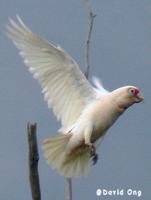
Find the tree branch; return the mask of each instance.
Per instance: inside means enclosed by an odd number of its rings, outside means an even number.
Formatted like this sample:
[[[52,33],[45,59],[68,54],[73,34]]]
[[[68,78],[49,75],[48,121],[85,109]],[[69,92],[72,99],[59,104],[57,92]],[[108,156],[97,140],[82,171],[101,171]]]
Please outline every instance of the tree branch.
[[[89,11],[88,16],[89,14],[88,19],[88,31],[86,39],[85,50],[84,59],[85,57],[85,75],[87,79],[88,79],[90,68],[90,60],[89,62],[90,58],[89,59],[90,55],[90,43],[92,31],[93,27],[94,19],[96,16],[96,14],[94,14],[92,8],[91,8],[89,0],[85,0],[87,5],[88,13]]]
[[[36,131],[37,127],[36,124],[32,124],[28,123],[27,128],[28,137],[29,153],[29,176],[31,191],[32,195],[32,199],[35,200],[41,200],[41,195],[39,179],[38,168],[38,164],[39,158],[37,142]]]
[[[66,200],[72,200],[72,178],[66,178]]]

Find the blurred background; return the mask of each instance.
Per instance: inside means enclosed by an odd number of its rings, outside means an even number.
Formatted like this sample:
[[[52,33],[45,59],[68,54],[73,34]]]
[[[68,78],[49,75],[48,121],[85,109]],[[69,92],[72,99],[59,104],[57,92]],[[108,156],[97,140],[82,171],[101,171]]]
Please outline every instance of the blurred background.
[[[151,198],[150,188],[151,184],[151,161],[150,157],[151,137],[151,133],[150,129],[151,119],[151,54],[151,1],[145,0],[129,0],[125,1],[117,0],[93,0],[92,6],[97,17],[95,19],[91,43],[91,68],[90,77],[93,75],[100,77],[106,89],[112,90],[125,85],[134,85],[139,87],[143,92],[145,96],[145,101],[141,104],[135,105],[128,110],[109,131],[102,143],[99,149],[99,161],[96,166],[92,166],[90,175],[86,178],[78,178],[73,180],[73,200],[78,199],[97,200],[101,198],[95,195],[98,188],[111,190],[116,189],[126,189],[131,188],[135,190],[142,190],[142,195],[139,199],[146,200]],[[12,1],[6,0],[0,0],[0,124],[0,200],[15,200],[19,199],[26,200],[31,198],[28,176],[28,148],[26,128],[27,122],[37,122],[38,126],[38,141],[40,157],[39,165],[39,169],[42,197],[45,200],[52,199],[56,200],[61,199],[65,199],[65,180],[49,168],[45,161],[41,150],[41,146],[43,139],[50,135],[56,134],[60,125],[47,107],[47,105],[44,101],[39,84],[32,77],[27,70],[18,54],[17,50],[5,35],[5,26],[8,22],[9,17],[15,18],[18,13],[23,20],[32,30],[53,43],[58,44],[71,54],[83,70],[84,62],[84,47],[88,26],[87,10],[84,0],[47,0],[43,1],[37,0],[16,0]],[[123,200],[127,200],[128,198],[126,195],[121,197],[115,196],[101,199]],[[137,197],[128,197],[131,199],[137,199]]]

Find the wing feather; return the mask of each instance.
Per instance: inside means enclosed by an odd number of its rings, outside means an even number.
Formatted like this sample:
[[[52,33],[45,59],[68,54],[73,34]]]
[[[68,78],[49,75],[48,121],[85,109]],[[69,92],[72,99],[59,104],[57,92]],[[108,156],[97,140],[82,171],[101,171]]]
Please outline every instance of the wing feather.
[[[77,119],[80,115],[82,111],[88,103],[96,98],[96,94],[93,88],[87,80],[84,75],[80,70],[79,67],[69,54],[66,53],[62,48],[58,48],[51,44],[47,41],[34,34],[21,20],[18,15],[16,21],[9,19],[10,24],[7,27],[7,34],[12,40],[16,46],[20,50],[20,54],[24,59],[25,64],[29,67],[29,70],[33,75],[36,79],[38,79],[42,87],[42,91],[44,94],[44,98],[48,103],[48,107],[52,108],[58,120],[61,120],[62,126],[63,128],[67,128],[71,126],[75,123]]]

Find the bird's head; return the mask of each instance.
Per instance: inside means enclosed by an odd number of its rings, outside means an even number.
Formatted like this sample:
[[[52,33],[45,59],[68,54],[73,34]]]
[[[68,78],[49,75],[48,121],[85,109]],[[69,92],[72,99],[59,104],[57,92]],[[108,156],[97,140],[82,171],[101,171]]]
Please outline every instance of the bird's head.
[[[140,89],[136,88],[138,87],[130,86],[126,86],[124,87],[123,87],[113,91],[112,93],[114,94],[115,98],[114,98],[117,105],[119,109],[119,110],[123,111],[127,109],[127,108],[135,103],[139,103],[143,101],[144,100],[144,96],[141,94]]]

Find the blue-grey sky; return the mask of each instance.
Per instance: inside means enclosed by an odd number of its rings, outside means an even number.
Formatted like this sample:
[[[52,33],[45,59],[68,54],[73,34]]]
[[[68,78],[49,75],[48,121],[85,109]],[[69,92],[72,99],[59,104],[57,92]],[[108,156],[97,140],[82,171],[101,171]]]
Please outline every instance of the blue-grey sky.
[[[118,189],[126,189],[130,188],[143,191],[142,195],[139,199],[146,200],[151,199],[151,157],[150,159],[151,135],[150,127],[151,119],[151,54],[151,1],[145,0],[93,0],[93,7],[97,15],[94,25],[91,48],[91,73],[100,77],[107,89],[112,90],[125,85],[134,85],[140,87],[145,96],[145,102],[141,104],[135,105],[128,110],[109,131],[104,140],[99,150],[99,161],[97,165],[92,167],[89,177],[85,178],[74,179],[73,188],[73,195],[75,199],[99,200],[95,193],[97,188]],[[85,37],[87,32],[87,11],[83,0],[47,0],[43,1],[37,0],[28,0],[24,1],[18,0],[11,1],[7,0],[0,0],[0,123],[0,199],[3,200],[31,199],[30,190],[28,180],[28,151],[26,129],[27,121],[38,122],[38,142],[40,154],[39,170],[42,194],[42,200],[55,199],[53,200],[65,199],[64,184],[64,178],[59,176],[47,166],[43,157],[41,149],[41,145],[44,138],[57,132],[59,125],[43,100],[40,87],[27,70],[18,54],[17,50],[4,34],[5,29],[5,25],[8,21],[8,17],[14,17],[17,13],[32,30],[55,44],[58,44],[67,50],[76,60],[82,68],[83,64],[83,54]],[[107,198],[103,197],[102,199],[123,200],[128,200],[127,194],[121,197],[113,196]],[[128,199],[138,199],[137,197],[132,197]]]

